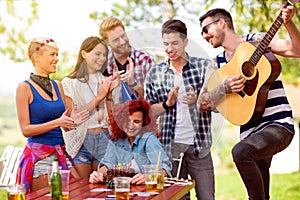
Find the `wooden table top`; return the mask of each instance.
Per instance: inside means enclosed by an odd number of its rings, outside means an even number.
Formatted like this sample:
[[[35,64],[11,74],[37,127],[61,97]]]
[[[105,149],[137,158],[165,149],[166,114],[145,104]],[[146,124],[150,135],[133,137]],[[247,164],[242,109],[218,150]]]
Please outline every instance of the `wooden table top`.
[[[134,192],[145,192],[145,185],[131,185],[130,191],[131,195],[131,199],[136,200],[146,200],[150,199],[155,200],[165,200],[169,199],[174,200],[178,200],[192,189],[194,188],[195,184],[194,180],[190,180],[183,183],[183,182],[172,181],[170,185],[161,190],[158,190],[159,194],[148,196],[139,196]],[[69,195],[69,199],[72,200],[95,199],[103,199],[108,198],[108,195],[113,195],[115,190],[107,191],[100,191],[103,189],[108,189],[107,184],[90,184],[88,179],[82,179],[74,178],[70,180]],[[49,187],[44,188],[34,192],[27,195],[27,200],[37,199],[44,200],[51,199]]]

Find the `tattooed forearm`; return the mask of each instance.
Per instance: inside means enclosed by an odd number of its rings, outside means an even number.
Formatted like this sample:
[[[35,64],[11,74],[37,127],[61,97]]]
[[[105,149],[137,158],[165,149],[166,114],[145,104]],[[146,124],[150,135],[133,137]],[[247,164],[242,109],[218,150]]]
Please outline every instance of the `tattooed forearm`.
[[[232,90],[229,84],[229,83],[228,79],[226,79],[223,84],[220,85],[221,89],[222,90],[224,91],[222,92],[228,93],[232,93]]]
[[[228,89],[229,91],[230,89],[231,88],[227,89],[225,84],[221,84],[220,86],[209,92],[206,90],[200,94],[197,103],[197,107],[200,112],[214,109],[216,105],[225,95]]]
[[[200,95],[199,96],[197,103],[197,107],[200,112],[207,111],[205,110],[210,110],[212,109],[211,102],[209,97],[209,93],[205,92],[207,93],[203,93]]]

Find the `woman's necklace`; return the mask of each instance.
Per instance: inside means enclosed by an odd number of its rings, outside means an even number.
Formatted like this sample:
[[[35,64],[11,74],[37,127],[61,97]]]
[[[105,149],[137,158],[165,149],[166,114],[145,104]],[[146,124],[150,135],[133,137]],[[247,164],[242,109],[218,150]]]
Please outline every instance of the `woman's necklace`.
[[[94,93],[89,83],[89,81],[86,82],[90,91],[95,98],[96,98],[97,94],[98,95],[99,81],[99,75],[97,72],[97,79],[96,77],[97,82],[96,89],[96,94]],[[98,113],[99,109],[99,105],[96,105],[96,110]]]
[[[52,87],[51,82],[49,77],[45,77],[37,75],[33,73],[30,74],[30,79],[43,89],[43,91],[45,91],[49,97],[53,100],[53,98]]]

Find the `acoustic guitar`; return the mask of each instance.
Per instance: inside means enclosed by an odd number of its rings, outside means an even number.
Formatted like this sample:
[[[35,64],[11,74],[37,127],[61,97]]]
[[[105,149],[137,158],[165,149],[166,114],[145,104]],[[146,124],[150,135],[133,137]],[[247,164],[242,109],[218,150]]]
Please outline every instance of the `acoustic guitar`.
[[[257,47],[248,42],[243,42],[239,44],[232,59],[224,66],[214,72],[208,81],[208,91],[212,91],[217,87],[224,82],[224,80],[230,76],[234,76],[241,75],[246,80],[244,89],[240,92],[227,94],[219,101],[215,108],[230,122],[236,125],[242,125],[255,120],[262,116],[265,109],[269,88],[279,75],[281,70],[281,64],[271,51],[268,51],[268,47],[271,41],[282,24],[283,20],[280,13],[262,40]],[[285,6],[292,5],[300,1],[298,0],[289,0]]]

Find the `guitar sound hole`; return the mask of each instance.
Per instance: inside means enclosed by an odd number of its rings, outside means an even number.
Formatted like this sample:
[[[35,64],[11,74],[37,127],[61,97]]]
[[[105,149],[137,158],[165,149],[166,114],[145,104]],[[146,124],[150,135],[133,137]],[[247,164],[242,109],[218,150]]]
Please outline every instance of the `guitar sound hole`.
[[[245,77],[246,78],[253,78],[254,74],[255,76],[256,71],[255,66],[253,66],[251,62],[247,61],[243,63],[242,68],[242,73]]]
[[[253,79],[249,80],[246,81],[244,85],[246,86],[244,87],[243,91],[237,92],[237,94],[238,94],[243,98],[246,96],[244,95],[252,96],[255,91],[257,88],[258,81],[259,77],[259,73],[256,73],[256,75]]]

